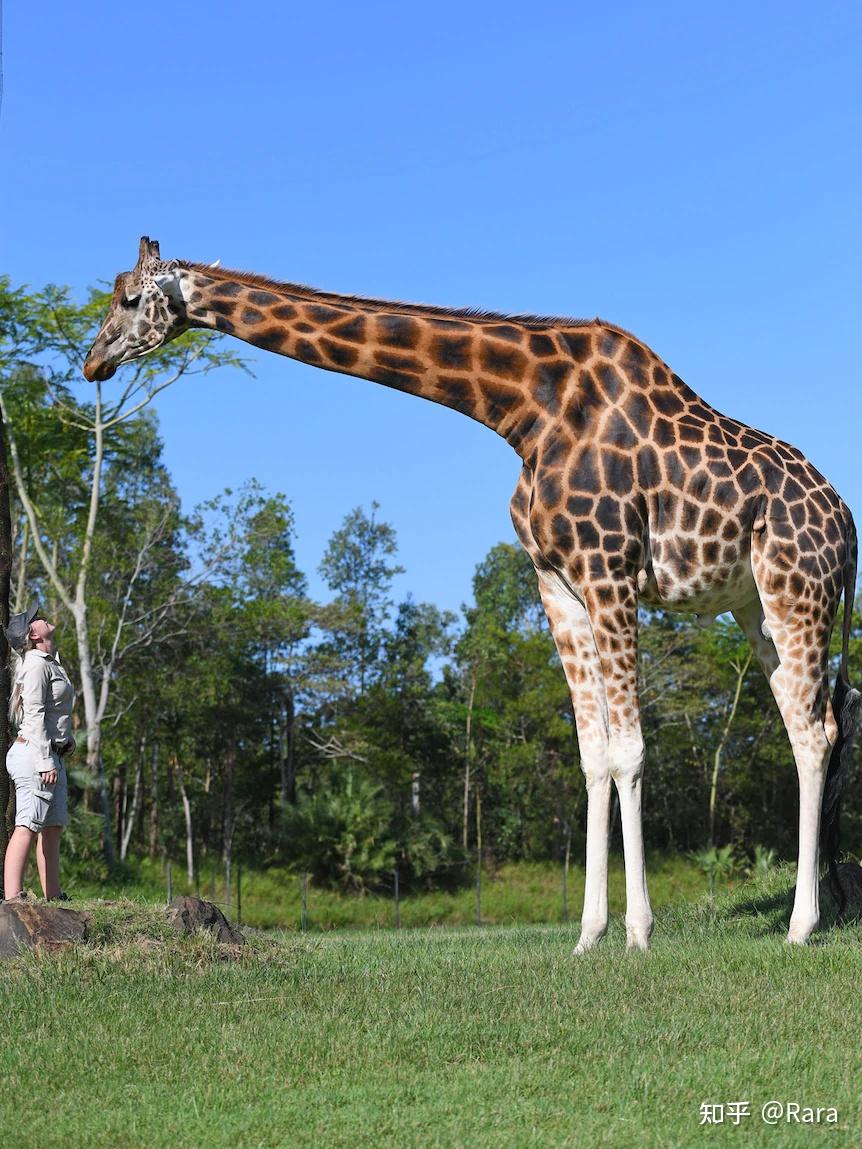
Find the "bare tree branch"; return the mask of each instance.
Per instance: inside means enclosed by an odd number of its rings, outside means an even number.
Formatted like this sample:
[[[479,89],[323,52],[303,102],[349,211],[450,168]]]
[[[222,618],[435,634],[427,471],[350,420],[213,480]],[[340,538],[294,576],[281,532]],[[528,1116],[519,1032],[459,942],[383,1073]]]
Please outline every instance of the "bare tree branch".
[[[344,746],[335,734],[331,735],[327,740],[311,734],[306,736],[306,740],[327,760],[331,760],[345,758],[362,763],[367,763],[368,758],[350,750]]]
[[[119,408],[114,406],[112,416],[102,424],[103,430],[107,430],[120,423],[126,421],[143,408],[149,404],[156,395],[173,384],[185,374],[190,374],[189,366],[200,358],[202,350],[197,348],[168,379],[148,389],[145,397],[134,406],[125,411],[117,412]]]

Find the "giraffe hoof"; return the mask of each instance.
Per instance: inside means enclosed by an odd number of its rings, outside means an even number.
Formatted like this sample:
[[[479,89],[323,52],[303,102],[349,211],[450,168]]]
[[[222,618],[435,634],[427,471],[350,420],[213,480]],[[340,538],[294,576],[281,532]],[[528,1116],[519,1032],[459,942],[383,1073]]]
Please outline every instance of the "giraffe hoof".
[[[627,951],[640,951],[644,952],[648,951],[653,927],[653,920],[648,920],[647,922],[636,924],[627,924],[626,928],[627,942]]]
[[[597,948],[604,935],[604,929],[600,932],[582,932],[578,942],[573,952],[574,957],[580,956]]]
[[[786,940],[789,945],[805,945],[818,924],[818,917],[792,915],[790,921]]]
[[[646,952],[650,949],[649,933],[645,934],[640,932],[627,931],[627,940],[626,949],[630,952]]]
[[[804,946],[807,944],[814,927],[808,928],[791,925],[787,935],[786,941],[787,945]]]

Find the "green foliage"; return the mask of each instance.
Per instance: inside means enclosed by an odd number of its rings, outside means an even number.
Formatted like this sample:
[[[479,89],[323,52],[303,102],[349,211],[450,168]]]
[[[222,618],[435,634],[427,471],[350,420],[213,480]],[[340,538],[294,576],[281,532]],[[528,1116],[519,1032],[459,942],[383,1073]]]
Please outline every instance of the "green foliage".
[[[413,884],[432,888],[438,885],[452,886],[462,884],[465,876],[465,860],[458,849],[451,835],[428,813],[409,813],[403,818],[400,827],[396,822],[397,844],[397,864],[401,881],[406,885]]]
[[[710,900],[714,901],[716,883],[725,881],[733,875],[738,868],[738,860],[732,845],[726,845],[721,847],[711,846],[701,851],[692,853],[692,858],[709,880],[709,888]]]
[[[329,644],[330,653],[338,651],[348,693],[362,692],[379,675],[381,651],[385,636],[384,624],[389,616],[391,608],[390,588],[392,579],[404,569],[390,561],[397,551],[395,532],[389,524],[377,520],[378,503],[373,502],[370,516],[359,506],[346,516],[342,526],[331,537],[319,569],[326,583],[336,596],[334,607],[327,615],[327,627],[332,635]]]
[[[747,868],[748,875],[757,880],[765,880],[778,864],[778,857],[774,849],[757,844],[754,848],[752,861]]]
[[[69,823],[63,834],[63,851],[71,861],[73,869],[86,871],[91,881],[103,882],[108,879],[109,873],[105,860],[102,841],[103,825],[101,815],[88,809],[83,801],[71,801],[69,808]],[[82,796],[93,793],[92,775],[81,769],[69,770],[69,782]]]
[[[388,834],[392,813],[391,806],[383,796],[382,789],[349,769],[333,778],[329,786],[313,794],[301,794],[296,805],[284,810],[282,832],[286,859],[304,867],[320,882],[345,889],[361,891],[373,886],[392,871],[396,857],[396,843]]]

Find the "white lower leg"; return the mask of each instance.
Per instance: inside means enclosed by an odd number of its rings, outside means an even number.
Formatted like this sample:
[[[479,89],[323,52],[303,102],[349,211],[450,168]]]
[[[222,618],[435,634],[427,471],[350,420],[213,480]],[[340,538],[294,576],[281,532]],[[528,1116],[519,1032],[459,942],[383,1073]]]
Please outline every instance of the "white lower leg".
[[[819,840],[821,807],[829,748],[824,735],[818,745],[811,745],[810,737],[802,748],[795,747],[799,780],[800,803],[799,810],[799,847],[796,890],[787,939],[791,944],[805,944],[819,922]]]
[[[605,934],[608,921],[607,879],[610,794],[607,700],[601,665],[592,625],[584,602],[558,577],[540,568],[538,575],[540,592],[572,695],[582,767],[585,776],[588,801],[585,888],[580,938],[575,953],[581,954],[593,948]]]
[[[618,790],[623,838],[626,882],[626,928],[628,949],[647,950],[653,927],[653,918],[647,886],[642,826],[641,789],[644,749],[640,734],[621,738],[612,738],[610,748],[612,774]]]
[[[610,808],[610,777],[606,761],[602,768],[594,774],[587,773],[586,800],[586,876],[584,884],[584,911],[580,921],[580,938],[575,949],[575,954],[584,954],[602,939],[608,929],[608,819]]]

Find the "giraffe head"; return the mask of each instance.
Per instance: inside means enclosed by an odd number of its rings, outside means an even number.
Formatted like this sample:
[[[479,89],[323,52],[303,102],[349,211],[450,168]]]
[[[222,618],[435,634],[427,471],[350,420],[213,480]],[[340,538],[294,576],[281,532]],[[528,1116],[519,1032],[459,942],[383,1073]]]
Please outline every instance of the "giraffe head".
[[[88,354],[83,367],[84,376],[91,381],[109,379],[121,364],[137,358],[172,340],[188,328],[189,324],[177,274],[177,261],[161,261],[158,243],[145,236],[140,241],[138,262],[132,270],[117,276],[109,311]]]

